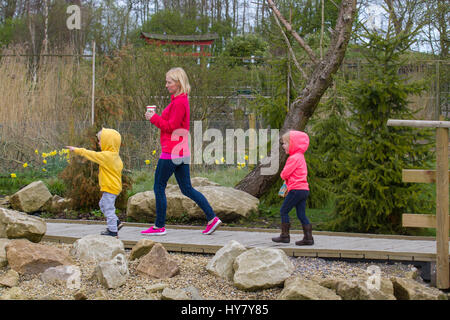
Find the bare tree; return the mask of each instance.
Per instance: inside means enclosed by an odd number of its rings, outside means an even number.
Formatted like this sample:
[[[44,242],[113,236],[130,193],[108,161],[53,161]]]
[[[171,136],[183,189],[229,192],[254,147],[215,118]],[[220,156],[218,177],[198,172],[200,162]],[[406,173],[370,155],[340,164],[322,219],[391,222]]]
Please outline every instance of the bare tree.
[[[332,33],[330,44],[328,50],[322,59],[316,55],[303,38],[299,36],[279,11],[272,0],[267,0],[269,6],[280,21],[288,31],[306,52],[314,66],[311,73],[307,79],[305,86],[298,97],[294,100],[290,106],[283,125],[281,129],[281,134],[291,129],[304,130],[308,121],[313,114],[321,98],[327,89],[332,83],[332,76],[336,73],[342,62],[351,36],[353,23],[355,18],[356,10],[356,0],[343,0],[340,5],[339,12],[335,27]],[[278,150],[272,150],[272,157],[277,156],[280,165],[277,173],[273,175],[263,175],[261,172],[262,169],[269,166],[268,164],[258,164],[244,179],[239,182],[235,188],[246,192],[258,198],[268,191],[277,180],[282,167],[286,161],[287,157],[279,144]]]

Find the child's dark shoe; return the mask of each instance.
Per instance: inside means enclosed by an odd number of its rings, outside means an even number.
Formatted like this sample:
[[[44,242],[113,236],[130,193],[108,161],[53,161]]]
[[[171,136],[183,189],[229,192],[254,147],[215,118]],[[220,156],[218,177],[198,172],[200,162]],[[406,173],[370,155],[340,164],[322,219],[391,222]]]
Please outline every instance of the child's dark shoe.
[[[107,227],[106,231],[104,231],[100,233],[101,235],[110,236],[118,237],[118,232],[114,232],[110,231]]]
[[[124,225],[124,223],[119,220],[117,220],[117,226],[118,232]]]

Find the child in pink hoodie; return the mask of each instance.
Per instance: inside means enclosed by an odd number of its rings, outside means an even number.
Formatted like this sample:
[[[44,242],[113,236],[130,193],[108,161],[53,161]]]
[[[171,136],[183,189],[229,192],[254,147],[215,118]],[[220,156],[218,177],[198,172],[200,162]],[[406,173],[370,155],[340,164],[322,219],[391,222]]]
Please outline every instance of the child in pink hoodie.
[[[303,240],[294,242],[297,245],[313,245],[314,241],[312,235],[312,226],[305,214],[306,200],[309,194],[309,186],[307,180],[307,166],[304,155],[309,145],[309,136],[304,132],[300,131],[290,130],[282,136],[282,147],[289,156],[283,169],[280,175],[285,182],[287,186],[288,193],[280,209],[281,219],[281,233],[279,237],[272,238],[272,241],[277,242],[289,243],[290,239],[289,230],[290,232],[289,213],[295,206],[297,215],[302,225],[304,236]]]

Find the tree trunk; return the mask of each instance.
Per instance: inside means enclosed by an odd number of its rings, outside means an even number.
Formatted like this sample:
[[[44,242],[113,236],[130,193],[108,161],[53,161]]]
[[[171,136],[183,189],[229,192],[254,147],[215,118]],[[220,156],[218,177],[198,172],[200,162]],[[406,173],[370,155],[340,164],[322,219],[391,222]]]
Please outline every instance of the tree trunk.
[[[284,123],[280,131],[280,135],[291,129],[298,130],[304,130],[308,121],[313,114],[323,94],[332,83],[332,78],[342,63],[352,31],[352,25],[355,17],[356,9],[356,0],[343,0],[341,4],[338,17],[329,48],[325,56],[316,64],[312,73],[307,81],[307,83],[300,96],[295,99],[290,107],[285,119]],[[286,161],[287,156],[279,143],[276,144],[278,150],[272,150],[271,157],[278,157],[279,168],[277,173],[273,175],[261,175],[261,169],[269,166],[270,164],[260,164],[238,183],[235,188],[246,192],[258,198],[268,191],[271,186],[276,182],[283,167]]]

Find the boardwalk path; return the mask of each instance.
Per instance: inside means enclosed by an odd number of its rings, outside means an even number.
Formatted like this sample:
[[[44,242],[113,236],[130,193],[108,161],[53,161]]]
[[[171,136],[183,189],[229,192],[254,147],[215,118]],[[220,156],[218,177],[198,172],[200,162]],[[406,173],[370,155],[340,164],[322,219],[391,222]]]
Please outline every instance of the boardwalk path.
[[[291,244],[280,244],[272,242],[271,238],[279,233],[279,230],[267,229],[248,229],[225,227],[221,227],[211,235],[206,236],[201,233],[203,228],[182,226],[166,226],[167,234],[163,236],[141,236],[140,231],[146,229],[149,225],[130,223],[126,223],[119,233],[119,238],[123,241],[126,248],[131,248],[141,239],[147,238],[161,243],[169,251],[207,253],[214,253],[231,240],[235,240],[247,247],[270,247],[283,249],[289,256],[299,256],[341,258],[420,261],[436,261],[436,243],[433,237],[416,237],[377,235],[318,232],[313,233],[315,245],[302,247],[294,245],[296,241],[302,238],[302,234],[296,230],[291,236]],[[48,219],[47,224],[47,231],[43,240],[71,243],[89,234],[98,234],[105,229],[105,224],[88,221],[69,221]]]

